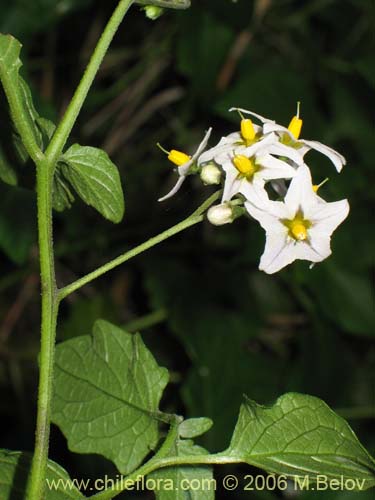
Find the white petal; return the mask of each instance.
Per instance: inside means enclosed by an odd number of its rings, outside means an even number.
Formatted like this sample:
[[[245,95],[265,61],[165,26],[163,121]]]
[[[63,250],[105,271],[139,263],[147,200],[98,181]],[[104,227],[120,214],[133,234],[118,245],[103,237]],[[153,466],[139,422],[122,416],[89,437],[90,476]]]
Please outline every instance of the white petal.
[[[313,206],[318,203],[316,195],[313,190],[310,170],[305,164],[304,166],[299,167],[296,174],[293,178],[288,189],[288,191],[285,197],[285,202],[293,217],[297,211],[301,208],[304,214],[310,214]]]
[[[279,142],[275,142],[275,143],[271,145],[268,149],[268,153],[276,155],[285,157],[295,162],[299,166],[304,164],[303,155],[300,150],[283,144]]]
[[[331,254],[330,245],[330,238],[326,236],[318,234],[313,234],[309,230],[309,241],[299,241],[295,243],[295,251],[296,259],[301,260],[307,260],[311,262],[319,262],[327,258]]]
[[[323,202],[321,198],[319,203],[315,206],[311,212],[306,214],[306,217],[312,222],[314,231],[330,236],[332,233],[343,221],[347,216],[349,212],[349,204],[347,199],[335,202],[329,202],[331,203]]]
[[[263,123],[275,123],[274,121],[266,118],[260,115],[250,111],[240,108],[233,107],[229,109],[229,112],[235,111],[239,112],[238,111],[244,114],[248,114],[257,118]]]
[[[238,178],[238,173],[237,169],[233,166],[231,162],[223,165],[223,169],[226,173],[222,198],[222,203],[230,200],[234,195],[238,194],[241,182]]]
[[[280,179],[288,179],[294,177],[298,171],[295,168],[288,164],[284,161],[277,159],[268,154],[266,155],[257,157],[256,163],[264,167],[259,171],[259,175],[265,180]]]
[[[241,154],[246,156],[251,157],[261,152],[268,152],[269,148],[274,144],[278,143],[278,137],[274,134],[270,134],[266,136],[259,141],[251,145],[251,146],[239,149],[239,148],[235,149],[235,154]]]
[[[283,205],[281,202],[275,202],[271,201],[265,202],[253,186],[253,189],[250,188],[246,195],[248,197],[246,202],[245,200],[245,208],[252,217],[259,222],[262,227],[268,232],[286,237],[288,231],[285,225],[279,220],[284,218]]]
[[[329,158],[334,165],[337,171],[340,172],[346,163],[346,159],[339,153],[333,149],[321,143],[316,141],[304,140],[300,140],[301,143],[307,146],[311,149],[313,149],[323,154]],[[307,153],[307,150],[303,151]]]
[[[180,188],[186,177],[184,176],[180,176],[177,181],[177,182],[170,192],[168,193],[164,196],[158,199],[159,202],[161,202],[171,197],[175,194],[177,193]]]
[[[287,128],[274,122],[269,122],[271,123],[265,123],[265,124],[263,128],[263,133],[266,134],[271,132],[286,133],[294,140],[295,140],[294,136],[291,133]]]
[[[272,274],[280,270],[292,262],[296,259],[295,250],[296,244],[289,238],[274,234],[266,234],[266,242],[265,249],[260,261],[259,269],[262,270],[268,274]]]

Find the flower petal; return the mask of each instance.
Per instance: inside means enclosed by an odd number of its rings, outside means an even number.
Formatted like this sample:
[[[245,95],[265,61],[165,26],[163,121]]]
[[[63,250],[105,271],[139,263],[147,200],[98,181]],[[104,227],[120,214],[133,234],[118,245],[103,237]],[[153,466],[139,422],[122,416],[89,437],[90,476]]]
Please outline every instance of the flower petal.
[[[206,147],[208,143],[208,141],[212,131],[212,128],[209,128],[206,133],[203,139],[199,145],[195,153],[194,153],[189,161],[177,168],[179,175],[183,176],[187,174],[191,166],[197,159],[201,154]]]
[[[228,201],[236,194],[238,194],[241,182],[238,178],[238,173],[237,169],[233,166],[231,161],[223,164],[223,169],[226,175],[225,177],[223,193],[222,198],[222,203]]]
[[[272,274],[280,270],[292,262],[296,259],[295,251],[296,245],[289,237],[282,238],[278,235],[274,234],[266,234],[266,242],[265,249],[260,261],[259,268],[268,274]]]
[[[256,162],[257,164],[262,166],[263,168],[259,171],[259,175],[266,180],[279,179],[286,179],[294,177],[298,171],[296,169],[284,161],[275,158],[269,154],[264,154],[266,155],[257,157]]]
[[[299,140],[299,142],[303,144],[309,148],[309,149],[313,149],[323,154],[329,158],[334,165],[337,171],[340,172],[346,163],[346,159],[339,153],[335,150],[321,143],[316,141],[304,140]],[[305,154],[309,150],[303,150]]]
[[[229,112],[235,111],[240,112],[246,114],[248,114],[257,118],[263,123],[275,123],[274,121],[266,118],[261,115],[255,113],[241,108],[240,108],[233,107],[229,109]]]
[[[344,221],[349,212],[349,204],[346,199],[335,202],[323,202],[322,200],[316,205],[311,213],[306,215],[313,224],[311,231],[318,232],[330,236],[335,229]]]
[[[331,254],[330,243],[330,238],[326,236],[319,234],[312,234],[310,230],[309,233],[310,241],[302,241],[296,242],[295,246],[295,250],[296,260],[307,260],[311,262],[319,262],[327,258]]]
[[[267,195],[264,189],[261,190],[257,185],[247,185],[245,190],[245,186],[241,186],[241,192],[248,198],[245,202],[245,208],[252,217],[259,222],[262,227],[268,232],[272,232],[282,238],[286,237],[288,231],[285,225],[280,221],[285,218],[285,205],[281,202],[275,202],[270,200],[266,201],[265,198]],[[262,193],[263,190],[265,194]]]
[[[186,177],[187,176],[179,176],[179,177],[175,185],[170,192],[169,192],[164,196],[158,199],[159,202],[161,202],[171,197],[178,192]]]
[[[318,203],[316,194],[314,193],[312,183],[310,170],[306,165],[302,165],[297,171],[291,182],[284,201],[289,210],[292,217],[293,217],[299,209],[302,209],[305,216],[308,216],[305,214],[310,214],[313,206]]]

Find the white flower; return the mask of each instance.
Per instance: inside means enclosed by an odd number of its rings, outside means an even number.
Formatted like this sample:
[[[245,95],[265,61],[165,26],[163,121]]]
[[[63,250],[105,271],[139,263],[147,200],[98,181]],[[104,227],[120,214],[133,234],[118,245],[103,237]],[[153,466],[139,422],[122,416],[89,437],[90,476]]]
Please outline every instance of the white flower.
[[[319,262],[331,255],[330,242],[331,234],[342,221],[347,217],[349,210],[348,200],[328,203],[316,195],[313,189],[310,172],[307,166],[302,166],[297,171],[297,175],[292,179],[287,193],[283,202],[269,200],[264,190],[257,190],[257,197],[253,197],[252,201],[246,201],[245,206],[250,215],[257,220],[266,231],[266,242],[265,249],[260,262],[259,269],[271,275],[297,259]]]
[[[264,186],[265,182],[274,179],[290,179],[297,173],[296,169],[291,165],[285,161],[272,157],[273,154],[291,159],[301,160],[299,157],[295,158],[295,151],[275,141],[275,134],[270,134],[263,140],[255,143],[251,146],[247,147],[241,146],[230,151],[215,157],[215,161],[222,167],[226,174],[222,199],[223,202],[230,200],[235,195],[240,193],[250,200],[253,194],[253,185]]]
[[[194,163],[198,158],[206,147],[211,133],[213,128],[209,128],[204,137],[193,156],[190,157],[184,153],[174,150],[170,151],[168,157],[171,161],[177,165],[177,171],[179,178],[177,182],[170,192],[164,196],[158,199],[159,202],[163,201],[171,197],[177,193],[189,172],[189,170]]]
[[[276,132],[281,140],[288,146],[295,149],[302,158],[309,151],[313,149],[323,154],[329,158],[339,173],[346,163],[346,159],[339,153],[335,150],[317,141],[299,139],[299,135],[302,125],[302,121],[299,117],[299,113],[293,118],[288,128],[278,124],[274,120],[270,120],[262,116],[247,110],[239,108],[231,108],[229,111],[237,110],[244,114],[248,114],[257,118],[263,123],[263,134],[265,135]],[[297,130],[297,134],[293,134],[293,130]]]

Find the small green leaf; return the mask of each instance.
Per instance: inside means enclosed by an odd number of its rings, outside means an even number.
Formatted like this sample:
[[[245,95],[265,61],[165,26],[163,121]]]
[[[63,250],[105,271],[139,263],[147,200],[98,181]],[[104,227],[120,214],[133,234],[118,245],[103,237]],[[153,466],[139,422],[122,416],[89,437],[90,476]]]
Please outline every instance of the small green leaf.
[[[24,110],[23,119],[28,122],[29,129],[31,130],[38,145],[42,148],[42,136],[35,119],[39,116],[33,104],[31,92],[28,86],[19,73],[22,63],[19,56],[22,46],[20,42],[12,36],[0,34],[0,77],[3,83],[5,91],[8,95],[12,94],[13,98],[17,99],[22,103]]]
[[[209,466],[175,466],[161,469],[151,474],[149,477],[159,481],[160,487],[155,490],[156,500],[213,500],[215,497],[215,481],[213,478],[213,469]],[[168,455],[169,457],[184,457],[202,455],[208,454],[207,450],[194,444],[192,440],[179,440],[174,443]],[[191,489],[186,489],[188,485],[191,485]]]
[[[142,341],[139,335],[131,335],[105,321],[100,320],[95,323],[92,336],[85,336],[72,339],[57,346],[54,391],[53,420],[67,437],[70,450],[80,453],[95,453],[100,454],[113,461],[121,473],[125,474],[134,470],[157,444],[159,439],[158,424],[160,417],[158,407],[161,396],[168,380],[167,370],[158,366],[155,360]]]
[[[25,497],[25,488],[30,466],[32,456],[27,453],[5,450],[0,448],[0,468],[1,472],[0,489],[0,496],[1,500],[23,500]],[[45,500],[78,500],[84,497],[75,486],[64,469],[54,462],[49,460],[47,466],[46,484],[47,483]]]
[[[268,472],[296,477],[309,477],[309,481],[313,482],[319,474],[331,479],[349,479],[353,480],[357,490],[363,490],[375,485],[375,462],[361,444],[346,421],[337,415],[321,400],[315,397],[294,393],[289,393],[280,397],[272,407],[266,408],[248,400],[242,406],[229,449],[222,454],[235,457],[244,462],[264,469]]]
[[[179,433],[182,438],[194,438],[199,436],[207,432],[213,425],[213,421],[208,418],[202,417],[200,418],[192,418],[185,420],[180,424],[179,429]]]
[[[106,153],[99,149],[87,146],[82,146],[75,144],[68,149],[61,158],[59,162],[59,167],[62,174],[70,183],[84,202],[93,207],[106,218],[115,223],[120,222],[124,214],[124,198],[119,173],[117,168],[112,162]]]

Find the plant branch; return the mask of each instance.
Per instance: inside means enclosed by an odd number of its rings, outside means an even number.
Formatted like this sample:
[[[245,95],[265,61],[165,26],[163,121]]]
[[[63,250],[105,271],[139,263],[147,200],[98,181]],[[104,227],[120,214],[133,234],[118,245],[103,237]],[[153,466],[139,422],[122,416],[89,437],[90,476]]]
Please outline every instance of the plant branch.
[[[191,4],[191,0],[135,0],[135,3],[143,5],[153,5],[159,7],[165,8],[180,9],[185,9],[189,8]]]
[[[46,151],[46,156],[53,169],[62,152],[93,82],[95,77],[119,26],[131,5],[134,3],[134,0],[120,0],[118,5],[105,28],[100,38],[88,65],[72,99],[60,123],[57,128],[49,145]]]
[[[202,213],[215,201],[220,197],[220,191],[218,191],[205,201],[193,214],[178,224],[128,251],[93,271],[85,276],[59,290],[59,299],[61,300],[88,283],[92,281],[118,266],[161,242],[190,227],[202,221],[203,217]]]
[[[40,369],[38,394],[36,434],[35,449],[31,466],[31,470],[27,486],[27,500],[39,500],[44,498],[44,493],[49,444],[51,406],[52,392],[52,380],[56,326],[58,310],[58,302],[55,275],[52,235],[52,191],[53,173],[45,160],[37,164],[37,195],[38,217],[39,251],[42,298]]]

